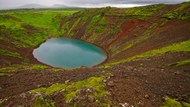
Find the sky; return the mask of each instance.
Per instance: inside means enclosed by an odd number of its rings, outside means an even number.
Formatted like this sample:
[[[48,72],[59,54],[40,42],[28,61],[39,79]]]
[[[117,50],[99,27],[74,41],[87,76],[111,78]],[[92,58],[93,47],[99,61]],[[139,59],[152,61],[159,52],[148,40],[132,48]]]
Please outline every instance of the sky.
[[[103,7],[107,6],[118,7],[123,7],[121,8],[127,7],[144,6],[142,5],[155,4],[161,3],[170,4],[175,4],[187,1],[190,1],[190,0],[0,0],[0,9],[4,9],[15,8],[25,5],[30,4],[39,4],[45,6],[52,6],[56,4],[66,5],[69,6],[86,7]]]

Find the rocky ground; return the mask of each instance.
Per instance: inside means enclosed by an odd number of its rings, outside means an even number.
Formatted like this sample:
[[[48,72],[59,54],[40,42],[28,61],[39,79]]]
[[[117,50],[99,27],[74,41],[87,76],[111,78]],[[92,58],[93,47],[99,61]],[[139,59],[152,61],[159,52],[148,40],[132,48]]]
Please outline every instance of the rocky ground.
[[[112,98],[116,101],[123,104],[126,103],[130,105],[135,105],[141,107],[156,107],[161,106],[163,101],[165,97],[170,96],[168,97],[176,98],[182,101],[186,101],[189,102],[190,90],[190,83],[189,85],[190,79],[190,67],[189,65],[178,68],[173,66],[168,66],[171,64],[176,61],[178,61],[184,58],[190,58],[190,57],[189,53],[167,53],[167,54],[154,57],[140,59],[132,61],[128,63],[121,64],[111,68],[107,70],[111,72],[112,72],[114,76],[110,78],[110,80],[108,85],[108,89],[112,94]]]

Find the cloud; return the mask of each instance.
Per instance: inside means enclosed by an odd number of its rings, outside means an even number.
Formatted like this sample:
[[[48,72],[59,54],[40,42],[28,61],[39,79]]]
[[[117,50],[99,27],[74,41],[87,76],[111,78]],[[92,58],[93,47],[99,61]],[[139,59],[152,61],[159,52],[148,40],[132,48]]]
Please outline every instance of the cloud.
[[[101,7],[105,6],[122,7],[128,7],[141,6],[147,4],[156,4],[160,3],[173,4],[180,3],[186,1],[190,1],[190,0],[0,0],[0,9],[15,8],[23,5],[30,4],[38,4],[46,6],[51,6],[55,4],[61,4],[71,6],[88,7]]]
[[[68,4],[72,5],[76,5],[91,4],[151,4],[164,3],[171,4],[180,3],[186,1],[190,1],[188,0],[58,0],[58,1]]]
[[[86,8],[96,8],[107,7],[108,6],[120,8],[133,7],[142,6],[147,5],[149,4],[117,4],[109,3],[106,3],[102,4],[84,4],[80,6],[81,5],[73,5],[71,6],[76,6]]]

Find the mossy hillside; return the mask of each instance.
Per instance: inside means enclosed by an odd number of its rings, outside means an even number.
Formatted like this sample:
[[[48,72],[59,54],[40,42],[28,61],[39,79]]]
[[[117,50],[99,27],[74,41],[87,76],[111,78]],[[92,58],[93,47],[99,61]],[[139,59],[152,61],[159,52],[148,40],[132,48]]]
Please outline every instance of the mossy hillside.
[[[111,30],[107,28],[107,24],[108,26],[106,19],[106,17],[102,17],[98,23],[97,24],[97,25],[92,28],[93,34],[94,35],[90,36],[90,39],[93,40],[99,40],[97,39],[101,38],[102,34],[103,35],[105,36],[105,32]]]
[[[0,49],[0,55],[8,56],[18,58],[22,58],[20,54],[15,52],[11,52],[7,50]]]
[[[130,8],[126,9],[125,13],[126,15],[133,16],[139,19],[146,20],[147,19],[154,14],[155,14],[155,12],[160,10],[166,6],[163,4],[156,4],[158,5],[153,5],[140,7]]]
[[[46,99],[40,96],[40,97],[34,99],[32,106],[35,107],[55,107],[55,102],[50,99],[47,99],[46,97]]]
[[[48,10],[40,11],[31,11],[33,10],[28,11],[24,11],[20,10],[21,11],[10,12],[10,13],[6,11],[7,12],[2,12],[0,15],[0,25],[4,27],[4,30],[1,30],[1,34],[9,34],[6,36],[9,36],[19,41],[21,41],[22,44],[19,44],[19,42],[15,43],[13,42],[14,44],[19,46],[20,45],[20,47],[29,47],[38,45],[38,44],[46,39],[50,36],[57,36],[61,35],[62,32],[59,32],[58,29],[60,22],[66,16],[71,15],[76,12],[78,11],[76,10],[71,11],[69,10],[52,10],[46,11]]]
[[[78,12],[73,14],[72,16],[67,19],[62,27],[63,30],[64,28],[65,33],[62,35],[70,37],[75,36],[79,35],[76,33],[80,32],[84,32],[84,33],[80,39],[86,40],[87,36],[90,36],[86,33],[93,31],[92,30],[94,26],[98,21],[99,19],[100,21],[101,16],[100,11],[103,9],[98,9],[98,12],[97,9],[86,9],[82,11],[80,11]],[[82,28],[86,28],[82,30],[85,30],[83,31],[79,30]],[[73,31],[78,31],[76,32]],[[72,37],[74,38],[76,37]]]
[[[24,47],[28,47],[35,46],[43,41],[48,38],[58,36],[62,36],[68,33],[68,35],[77,35],[72,32],[75,27],[76,29],[77,24],[87,20],[92,19],[90,23],[90,24],[87,25],[86,32],[84,35],[88,35],[89,29],[91,32],[93,27],[99,20],[100,22],[93,30],[93,34],[96,38],[100,36],[100,34],[105,34],[101,32],[106,31],[105,26],[109,24],[110,23],[102,24],[101,25],[101,18],[104,16],[108,17],[106,16],[109,14],[113,16],[116,14],[121,14],[127,17],[132,16],[136,16],[133,18],[138,18],[138,16],[142,18],[144,17],[142,16],[149,17],[153,15],[155,11],[158,11],[162,9],[166,5],[160,4],[157,5],[153,5],[149,6],[132,8],[126,9],[120,9],[112,8],[108,7],[99,9],[87,9],[83,11],[77,12],[79,10],[61,10],[63,9],[47,10],[42,9],[40,10],[28,10],[2,11],[1,16],[1,22],[0,22],[2,26],[4,25],[8,32],[9,31],[10,36],[19,41],[20,42],[14,41],[12,42],[17,46]],[[67,16],[69,16],[72,15],[71,17],[75,17],[77,19],[74,23],[70,28],[69,26],[70,22],[68,19],[61,31],[58,31],[57,28],[59,27],[60,21],[64,19]],[[117,32],[114,28],[112,30],[110,26],[110,31]],[[81,17],[81,21],[77,18]],[[2,32],[3,35],[6,32]],[[109,34],[113,36],[113,33]],[[85,38],[85,36],[81,38]],[[93,39],[95,38],[90,38]]]
[[[154,14],[155,14],[155,11],[158,11],[165,7],[165,5],[163,4],[155,4],[157,5],[153,5],[138,7],[136,7],[124,9],[120,9],[120,10],[116,8],[107,7],[107,11],[108,10],[105,14],[107,16],[111,16],[123,18],[125,17],[126,18],[135,18],[143,20],[147,20],[148,18]]]
[[[185,59],[187,60],[182,60],[170,65],[171,66],[182,67],[180,66],[190,65],[190,59]]]
[[[87,32],[83,35],[88,35],[89,29],[91,32],[93,27],[99,20],[100,22],[93,30],[93,34],[96,38],[100,36],[107,29],[103,29],[110,23],[103,24],[101,23],[101,18],[106,15],[112,13],[113,15],[118,13],[130,16],[130,15],[139,16],[149,16],[153,15],[154,11],[156,11],[163,8],[165,5],[160,4],[158,5],[154,5],[142,7],[125,9],[120,13],[120,10],[114,8],[106,7],[108,8],[94,9],[87,9],[83,11],[77,12],[79,10],[61,10],[63,9],[53,10],[24,10],[3,12],[0,14],[2,19],[1,24],[1,25],[5,25],[6,29],[11,32],[9,33],[12,37],[21,42],[14,41],[13,43],[17,46],[24,47],[28,47],[35,46],[43,41],[48,38],[58,36],[62,36],[66,34],[71,35],[77,35],[72,32],[76,27],[79,22],[85,21],[85,22],[91,18],[91,22],[87,26],[85,32]],[[74,15],[70,17],[76,17],[77,20],[74,23],[70,28],[69,26],[70,22],[68,19],[60,32],[57,30],[59,26],[61,20],[62,20],[67,16],[73,15],[72,14]],[[117,32],[114,28],[112,30],[110,26],[110,31]],[[81,20],[77,19],[81,16]],[[113,33],[109,34],[113,36]],[[81,38],[85,38],[85,36]],[[95,38],[90,38],[93,39]]]
[[[44,65],[40,64],[30,64],[24,63],[22,64],[12,64],[9,66],[4,67],[0,68],[0,76],[8,75],[15,72],[20,71],[28,71],[33,70],[44,71],[57,72],[61,71],[59,72],[63,72],[68,69],[64,69],[54,68]]]
[[[186,20],[190,19],[190,10],[189,12],[190,6],[190,2],[183,2],[185,3],[179,4],[181,5],[177,8],[168,12],[169,13],[164,14],[163,17],[169,19],[177,19]]]
[[[100,15],[102,16],[107,15],[105,14],[109,12],[113,10],[110,10],[113,8],[109,7],[106,7],[104,8],[97,8],[85,9],[82,11],[80,11],[74,14],[73,16],[76,17],[81,17],[86,16],[84,17],[92,18],[93,16]]]
[[[88,9],[78,12],[73,15],[73,17],[77,19],[78,18],[80,17],[81,19],[82,20],[78,23],[80,23],[80,27],[75,27],[73,31],[77,31],[81,27],[86,29],[83,31],[78,31],[80,32],[84,32],[83,37],[82,35],[81,39],[89,41],[88,40],[88,38],[90,42],[93,42],[97,40],[97,38],[101,36],[102,39],[102,36],[103,38],[102,33],[104,36],[109,34],[106,34],[111,32],[109,31],[118,32],[114,29],[108,29],[105,27],[110,24],[106,22],[107,18],[105,15],[111,8],[107,9],[109,8],[102,8],[100,9]],[[117,27],[116,26],[120,28],[120,24],[119,26],[118,24],[113,27],[113,28]],[[71,28],[66,28],[69,29]],[[76,35],[78,34],[73,34]],[[65,24],[66,26],[66,23]],[[64,29],[64,26],[63,27]],[[73,30],[73,27],[72,28]]]
[[[95,90],[94,93],[91,94],[97,101],[98,104],[103,106],[108,104],[108,106],[111,102],[110,101],[102,102],[104,99],[102,98],[106,95],[108,95],[108,93],[105,89],[105,84],[103,82],[104,77],[103,76],[101,77],[92,77],[88,79],[81,81],[71,83],[69,82],[64,83],[66,84],[56,83],[54,84],[49,87],[45,88],[44,87],[36,89],[30,91],[30,93],[39,93],[39,92],[47,95],[51,95],[55,93],[56,92],[61,92],[64,97],[64,98],[66,102],[67,103],[71,103],[74,98],[75,98],[77,93],[81,90],[85,88],[87,88]],[[76,102],[72,105],[76,105]],[[78,106],[80,106],[79,104]]]
[[[103,32],[107,24],[106,21],[106,17],[103,17],[95,28],[94,27],[95,33],[99,33]]]
[[[96,22],[96,25],[91,28],[90,31],[91,35],[92,34],[88,39],[90,39],[92,41],[101,41],[99,40],[107,38],[107,41],[105,43],[110,41],[115,38],[116,38],[117,35],[121,32],[122,32],[122,26],[125,21],[126,20],[122,18],[114,19],[110,20],[108,16],[102,16],[100,20]],[[87,33],[88,35],[89,33],[89,32]]]
[[[68,32],[70,28],[69,29],[70,20],[67,20],[62,27],[63,32],[63,36],[64,35]]]
[[[190,52],[190,40],[186,40],[188,41],[184,41],[179,43],[175,43],[165,47],[158,49],[153,50],[143,53],[139,55],[134,56],[126,59],[118,60],[120,61],[115,61],[105,64],[105,66],[110,66],[122,63],[128,62],[135,59],[147,57],[158,55],[163,54],[167,52]]]
[[[93,17],[90,23],[87,27],[87,31],[89,31],[92,27],[93,29],[93,25],[94,25],[100,20],[101,16],[102,15],[97,15]]]
[[[122,44],[121,43],[120,49],[113,50],[112,48],[113,52],[112,56],[114,56],[121,52],[126,50],[130,48],[136,44],[146,40],[151,37],[155,36],[155,32],[151,32],[155,30],[153,29],[155,29],[158,27],[158,23],[153,23],[153,24],[149,26],[150,27],[146,29],[143,34],[139,35],[135,40],[131,41],[126,45],[122,47],[121,48]]]
[[[72,36],[71,33],[72,30],[77,26],[81,19],[82,18],[78,18],[74,23],[70,29],[69,28],[68,35],[71,36]]]

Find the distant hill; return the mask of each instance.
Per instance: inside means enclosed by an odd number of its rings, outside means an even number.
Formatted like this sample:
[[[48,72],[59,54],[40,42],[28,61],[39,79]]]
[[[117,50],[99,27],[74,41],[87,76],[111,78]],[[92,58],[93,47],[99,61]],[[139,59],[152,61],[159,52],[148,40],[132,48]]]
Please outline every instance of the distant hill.
[[[24,5],[17,8],[48,8],[48,6],[46,6],[38,4],[28,4]]]
[[[28,4],[24,5],[17,8],[76,8],[78,7],[73,7],[62,4],[55,4],[52,6],[46,6],[38,4]]]
[[[69,6],[62,4],[56,4],[51,7],[53,8],[69,8]]]
[[[79,8],[79,7],[67,6],[69,5],[61,4],[56,4],[50,7],[51,8]]]

